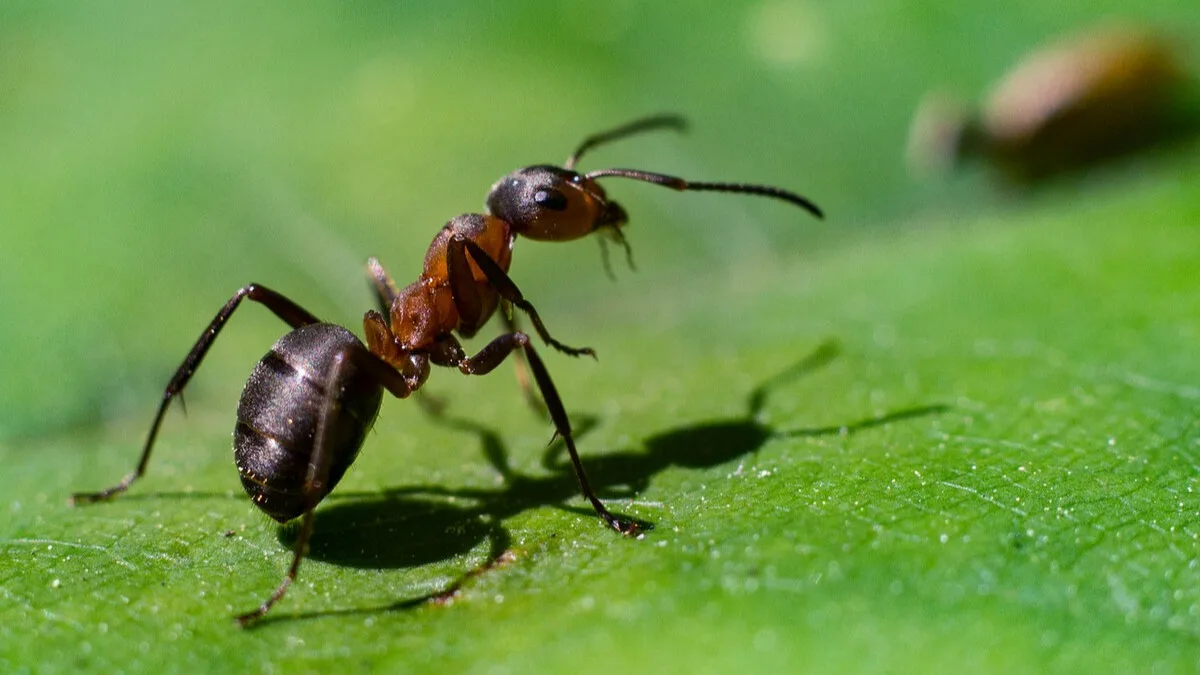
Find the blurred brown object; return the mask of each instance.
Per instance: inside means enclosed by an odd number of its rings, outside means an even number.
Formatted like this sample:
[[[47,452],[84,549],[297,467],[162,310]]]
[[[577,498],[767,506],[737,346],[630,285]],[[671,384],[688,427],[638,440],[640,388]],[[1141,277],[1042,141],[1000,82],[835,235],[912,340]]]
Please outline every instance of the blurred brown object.
[[[1031,184],[1051,176],[1078,170],[1194,133],[1200,128],[1200,112],[1194,106],[1196,83],[1188,76],[1172,43],[1147,28],[1110,23],[1053,43],[1026,56],[993,86],[977,114],[943,94],[928,94],[917,109],[910,132],[908,152],[910,166],[921,172],[944,171],[971,157],[981,157],[996,166],[1008,181]]]

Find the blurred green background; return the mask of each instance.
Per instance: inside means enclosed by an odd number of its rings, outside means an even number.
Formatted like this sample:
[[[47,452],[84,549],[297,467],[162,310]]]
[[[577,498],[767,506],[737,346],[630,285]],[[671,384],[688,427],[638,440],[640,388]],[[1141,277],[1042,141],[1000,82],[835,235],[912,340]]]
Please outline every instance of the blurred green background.
[[[0,659],[6,672],[94,670],[399,671],[436,666],[471,672],[616,668],[668,672],[781,668],[847,671],[1006,672],[1134,667],[1176,673],[1195,670],[1200,612],[1196,511],[1197,315],[1198,152],[1194,144],[1024,195],[995,189],[978,170],[940,184],[908,178],[902,159],[911,112],[923,93],[938,85],[975,98],[1020,55],[1049,37],[1113,14],[1200,36],[1196,2],[897,2],[511,3],[156,3],[149,5],[14,1],[0,4],[0,477],[6,524],[0,524]],[[626,181],[608,185],[629,212],[637,269],[606,279],[595,244],[517,244],[512,275],[563,342],[596,347],[600,364],[548,357],[572,414],[598,423],[580,442],[585,455],[653,448],[653,435],[743,416],[750,392],[831,338],[844,346],[830,366],[786,386],[767,416],[774,428],[811,430],[717,462],[642,476],[653,488],[623,507],[658,524],[645,541],[619,541],[586,517],[545,508],[485,517],[519,553],[517,564],[479,578],[480,590],[448,608],[368,612],[433,590],[487,556],[482,538],[403,564],[357,565],[314,557],[281,615],[348,611],[239,633],[225,619],[260,600],[286,565],[287,549],[238,492],[227,450],[234,401],[250,368],[282,329],[257,307],[239,314],[189,390],[189,416],[170,415],[148,479],[123,501],[71,511],[65,495],[110,484],[130,469],[164,382],[215,310],[244,282],[260,281],[356,331],[369,298],[361,265],[375,254],[400,281],[415,277],[430,239],[450,216],[480,209],[490,184],[519,165],[562,161],[583,135],[658,111],[680,111],[693,122],[687,135],[654,134],[595,151],[583,163],[779,185],[807,194],[829,213],[823,224],[775,202],[734,196],[678,194]],[[407,404],[390,402],[345,488],[347,500],[413,484],[499,487],[472,434],[438,425]],[[474,381],[435,372],[429,388],[506,447],[517,470],[535,476],[548,429],[522,406],[509,374]],[[445,522],[402,502],[392,537],[420,550]],[[996,473],[979,485],[954,473],[977,462]],[[775,478],[769,488],[730,483],[744,470]],[[1041,514],[1067,533],[1044,548]],[[926,475],[952,485],[935,497],[922,491]],[[361,525],[344,507],[344,529]]]
[[[1098,15],[1131,14],[1121,3],[1028,3],[999,14],[956,3],[849,5],[783,2],[702,4],[683,10],[632,2],[579,5],[444,3],[426,10],[386,4],[282,6],[156,4],[153,8],[5,2],[0,67],[3,156],[0,299],[6,326],[0,338],[6,366],[0,429],[9,439],[94,424],[144,408],[145,395],[177,360],[175,345],[237,287],[252,279],[286,290],[324,317],[355,324],[365,303],[361,267],[366,255],[378,255],[401,280],[412,277],[431,236],[450,216],[479,209],[490,183],[516,166],[562,159],[583,135],[653,111],[681,111],[694,122],[688,137],[648,136],[594,153],[586,166],[638,166],[696,177],[777,183],[810,195],[831,213],[830,224],[818,226],[775,205],[706,195],[687,199],[635,185],[614,185],[634,216],[633,240],[643,267],[630,283],[650,285],[685,274],[731,268],[740,258],[790,254],[860,227],[884,227],[948,205],[907,179],[901,156],[912,108],[935,85],[973,97],[1029,47]],[[612,286],[597,269],[594,243],[573,246],[521,245],[515,277],[544,306],[600,303]],[[1131,16],[1186,34],[1198,21],[1189,3],[1148,3]],[[983,195],[959,190],[958,205],[969,212]]]

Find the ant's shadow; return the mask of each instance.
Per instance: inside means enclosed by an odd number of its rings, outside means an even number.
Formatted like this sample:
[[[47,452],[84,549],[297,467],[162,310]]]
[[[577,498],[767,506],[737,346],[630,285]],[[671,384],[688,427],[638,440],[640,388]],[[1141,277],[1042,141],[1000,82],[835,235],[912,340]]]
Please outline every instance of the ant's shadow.
[[[552,506],[592,516],[592,509],[562,506],[579,495],[578,483],[568,461],[562,460],[562,442],[552,443],[541,460],[549,475],[525,476],[510,468],[507,452],[497,432],[476,423],[452,417],[436,417],[444,424],[476,434],[490,463],[503,479],[501,487],[448,489],[436,486],[412,486],[371,493],[334,493],[317,515],[308,555],[312,558],[344,566],[379,569],[410,568],[449,560],[472,551],[487,541],[490,567],[510,545],[510,535],[501,525],[505,519],[533,508]],[[791,437],[809,437],[847,433],[945,411],[945,405],[917,407],[843,425],[816,428],[776,429],[759,421],[766,398],[776,389],[827,365],[838,356],[837,344],[828,341],[802,360],[759,385],[748,397],[745,416],[681,427],[652,436],[644,442],[645,450],[619,452],[584,459],[590,480],[602,498],[629,498],[648,487],[654,475],[674,466],[699,469],[717,466],[758,451],[768,440]],[[288,546],[294,542],[295,528],[283,527],[279,539]],[[596,425],[594,417],[580,420],[577,437]]]

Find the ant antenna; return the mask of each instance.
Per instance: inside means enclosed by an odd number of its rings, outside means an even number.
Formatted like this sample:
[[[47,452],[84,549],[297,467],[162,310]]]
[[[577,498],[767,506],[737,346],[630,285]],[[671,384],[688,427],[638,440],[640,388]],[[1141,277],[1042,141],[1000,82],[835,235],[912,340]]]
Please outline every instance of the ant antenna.
[[[668,113],[641,118],[616,128],[587,137],[576,149],[563,165],[565,169],[572,170],[585,152],[599,145],[624,138],[641,132],[660,129],[671,129],[682,132],[686,130],[687,126],[686,120],[680,115]]]
[[[751,184],[715,182],[691,182],[678,177],[632,169],[605,169],[587,173],[583,177],[588,180],[604,177],[624,177],[654,184],[680,191],[707,191],[741,193],[770,197],[791,203],[802,208],[818,218],[823,219],[824,215],[821,209],[814,203],[798,194],[777,187]]]

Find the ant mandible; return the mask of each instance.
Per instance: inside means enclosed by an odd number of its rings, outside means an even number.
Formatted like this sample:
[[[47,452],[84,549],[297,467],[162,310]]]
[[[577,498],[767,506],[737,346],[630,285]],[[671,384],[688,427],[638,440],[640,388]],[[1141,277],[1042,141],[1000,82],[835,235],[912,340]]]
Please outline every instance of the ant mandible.
[[[368,274],[376,289],[381,311],[370,310],[363,317],[366,346],[345,327],[326,323],[281,294],[253,282],[237,291],[209,324],[168,383],[135,471],[106,491],[74,494],[74,504],[107,500],[127,490],[145,472],[152,448],[169,403],[183,390],[230,317],[246,298],[262,304],[292,328],[257,364],[241,393],[234,436],[234,456],[244,489],[258,507],[281,524],[303,516],[290,567],[278,587],[258,608],[236,618],[244,626],[262,617],[282,598],[295,578],[313,532],[314,509],[337,484],[356,457],[381,404],[384,388],[397,398],[407,398],[425,383],[432,365],[454,368],[467,375],[486,375],[517,350],[524,355],[558,436],[564,441],[584,496],[607,525],[628,536],[638,532],[637,523],[614,516],[600,501],[590,485],[576,449],[569,420],[557,390],[528,335],[518,330],[506,310],[508,331],[469,357],[456,336],[472,338],[504,302],[525,312],[543,342],[568,355],[595,355],[590,348],[572,348],[552,338],[536,311],[507,274],[516,236],[545,241],[570,241],[605,228],[629,251],[619,228],[627,222],[626,212],[606,195],[596,179],[611,177],[629,178],[684,191],[712,191],[754,194],[788,201],[821,218],[821,210],[804,197],[776,187],[733,183],[693,182],[667,175],[631,169],[606,169],[580,174],[573,168],[584,152],[598,145],[651,129],[682,128],[683,119],[672,114],[643,118],[584,140],[562,167],[539,165],[520,169],[495,183],[486,201],[488,213],[457,215],[441,229],[426,253],[423,272],[416,281],[400,289],[376,259],[368,261]]]

